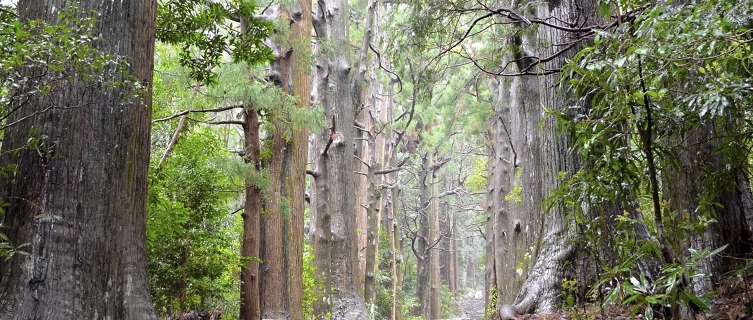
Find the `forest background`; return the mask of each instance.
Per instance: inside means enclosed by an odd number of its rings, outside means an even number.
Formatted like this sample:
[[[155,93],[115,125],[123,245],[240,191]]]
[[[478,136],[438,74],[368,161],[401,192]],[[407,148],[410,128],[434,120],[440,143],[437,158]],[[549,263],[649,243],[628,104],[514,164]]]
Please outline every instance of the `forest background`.
[[[484,292],[487,317],[505,318],[564,309],[579,317],[588,303],[605,318],[610,307],[623,306],[648,318],[683,318],[710,313],[716,284],[722,275],[735,275],[732,286],[745,286],[752,265],[753,195],[750,188],[751,140],[751,34],[753,2],[724,0],[702,2],[600,1],[283,1],[279,2],[122,0],[119,4],[88,1],[32,0],[0,6],[2,171],[0,250],[0,320],[14,316],[66,318],[72,314],[142,319],[177,315],[192,310],[217,310],[226,318],[325,319],[441,319],[460,314],[459,300],[476,291]]]

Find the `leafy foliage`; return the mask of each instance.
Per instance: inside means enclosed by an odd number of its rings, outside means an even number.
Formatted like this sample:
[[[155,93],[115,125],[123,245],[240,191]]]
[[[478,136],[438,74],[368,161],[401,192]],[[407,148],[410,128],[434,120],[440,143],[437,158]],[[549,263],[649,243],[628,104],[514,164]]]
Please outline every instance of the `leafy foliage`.
[[[653,319],[655,313],[664,315],[663,308],[671,309],[674,316],[678,314],[680,305],[687,307],[695,308],[705,311],[709,311],[708,298],[713,295],[713,292],[700,297],[693,293],[687,285],[688,279],[707,276],[696,272],[697,265],[703,260],[715,255],[724,250],[726,246],[711,251],[707,249],[700,251],[690,250],[691,255],[687,262],[680,264],[670,264],[662,268],[660,277],[654,281],[650,281],[642,274],[637,278],[631,275],[628,280],[618,281],[608,294],[606,300],[607,304],[620,303],[632,306],[633,317],[642,308],[646,319]],[[630,273],[626,267],[631,268],[631,264],[623,264],[622,266],[609,270],[610,275],[622,275]]]
[[[241,265],[238,242],[240,225],[239,215],[230,215],[229,203],[236,194],[238,187],[234,178],[221,169],[222,160],[217,135],[208,129],[198,129],[186,133],[181,143],[176,145],[173,154],[160,168],[156,168],[156,161],[152,161],[153,168],[150,172],[150,191],[148,205],[147,234],[149,257],[150,285],[155,306],[162,313],[173,311],[208,309],[237,303],[237,280],[235,276]]]
[[[571,138],[573,149],[589,161],[589,167],[580,172],[570,183],[571,193],[584,195],[589,203],[624,202],[637,199],[645,182],[646,155],[641,146],[640,130],[650,130],[652,139],[649,143],[660,157],[658,161],[669,168],[677,163],[675,158],[678,146],[659,143],[673,137],[680,137],[700,126],[707,120],[736,121],[718,128],[735,132],[748,126],[745,111],[749,104],[747,97],[750,89],[751,48],[747,43],[750,30],[740,21],[729,20],[719,13],[734,11],[732,2],[718,1],[692,7],[658,6],[640,16],[639,20],[613,33],[600,33],[593,45],[579,52],[567,66],[562,82],[583,100],[566,112],[553,112],[561,121]],[[717,134],[723,142],[720,147],[729,157],[747,137],[735,134],[735,141],[723,141],[725,131]],[[647,111],[651,111],[653,123],[648,123]],[[743,165],[738,158],[730,158],[737,161],[736,167]]]
[[[272,23],[255,17],[256,5],[252,0],[221,1],[203,0],[165,0],[159,2],[157,13],[157,39],[164,42],[178,45],[182,48],[180,54],[180,64],[189,68],[191,77],[201,83],[212,84],[217,81],[217,74],[211,71],[221,64],[227,51],[234,62],[245,62],[252,66],[272,59],[272,50],[262,43],[263,39],[267,38],[272,28]],[[239,31],[240,21],[245,21],[245,29]]]
[[[649,319],[657,313],[678,317],[678,303],[707,310],[704,300],[692,294],[688,286],[692,278],[704,276],[696,273],[699,261],[715,256],[721,249],[697,251],[687,250],[690,238],[702,234],[716,219],[720,195],[736,186],[730,184],[740,173],[749,171],[749,151],[753,141],[751,134],[751,70],[753,58],[750,15],[753,8],[748,0],[744,6],[734,1],[720,0],[689,6],[664,4],[648,7],[633,20],[624,21],[614,32],[599,31],[592,44],[576,54],[563,70],[561,81],[562,89],[578,97],[566,111],[548,111],[557,118],[575,153],[587,164],[570,177],[562,176],[563,184],[548,201],[572,208],[572,217],[582,237],[594,252],[610,252],[613,246],[618,261],[602,261],[608,270],[593,292],[615,279],[619,282],[610,292],[607,301],[631,303],[635,312],[642,308]],[[668,195],[662,193],[677,182],[667,179],[675,172],[684,170],[680,155],[691,152],[702,173],[699,181],[696,212],[673,212]],[[658,257],[663,263],[658,277],[634,273],[637,260]],[[610,218],[596,214],[611,206],[635,213]],[[635,225],[646,225],[658,241],[637,237]],[[700,132],[705,135],[702,141],[689,145],[684,141]],[[609,218],[617,221],[614,230],[604,230]],[[662,236],[671,250],[662,249]],[[604,242],[604,234],[612,234],[611,240]],[[664,178],[662,187],[655,181]],[[695,150],[701,145],[711,148]],[[648,219],[640,218],[643,211]]]
[[[127,63],[124,59],[97,49],[98,42],[102,39],[96,36],[95,19],[90,15],[82,15],[77,7],[70,6],[60,10],[57,16],[57,23],[47,23],[37,20],[22,22],[13,14],[10,8],[4,6],[0,20],[0,44],[4,48],[0,53],[0,120],[5,121],[11,113],[26,105],[30,97],[48,94],[55,87],[78,81],[91,86],[103,85],[112,87],[126,85],[138,87],[138,82],[129,76],[125,68]],[[24,77],[22,70],[35,70],[40,77]],[[5,129],[15,123],[4,123],[0,129]]]
[[[319,281],[317,281],[316,272],[316,267],[313,252],[313,248],[310,244],[306,243],[304,245],[303,260],[303,290],[302,294],[303,310],[304,319],[311,319],[314,314],[313,306],[315,301],[322,297],[317,297],[316,292],[321,292],[320,288],[323,284]]]

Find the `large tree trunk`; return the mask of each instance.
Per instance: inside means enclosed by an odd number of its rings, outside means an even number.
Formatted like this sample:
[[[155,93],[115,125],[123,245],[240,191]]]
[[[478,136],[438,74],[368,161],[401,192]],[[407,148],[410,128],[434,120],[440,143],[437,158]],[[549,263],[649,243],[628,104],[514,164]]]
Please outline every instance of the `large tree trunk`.
[[[689,246],[685,245],[685,239],[678,237],[673,240],[681,246],[683,252],[675,252],[674,255],[686,255],[685,249],[691,248],[700,251],[706,249],[711,250],[729,244],[723,255],[730,257],[739,256],[750,251],[751,237],[746,217],[753,215],[753,201],[747,177],[741,171],[736,163],[724,158],[722,152],[715,152],[718,148],[716,135],[726,130],[711,121],[707,121],[703,126],[678,138],[682,146],[677,152],[679,164],[677,168],[670,166],[661,174],[663,187],[662,194],[679,221],[699,221],[703,218],[714,218],[716,222],[709,224],[702,233],[689,235]],[[698,277],[691,279],[693,292],[703,294],[711,291],[719,275],[731,270],[730,266],[735,265],[734,260],[725,261],[718,255],[700,261],[699,272],[710,276]],[[707,185],[704,175],[718,174],[724,172],[727,185]],[[700,207],[699,198],[714,194],[714,189],[723,191],[709,201],[720,203],[721,207]],[[708,208],[712,212],[703,212]]]
[[[265,196],[265,205],[262,217],[261,259],[260,303],[262,319],[302,319],[302,281],[303,223],[305,208],[305,184],[308,147],[308,131],[303,124],[294,123],[292,129],[284,120],[288,115],[282,107],[274,112],[274,121],[275,130],[272,137],[268,142],[273,154],[268,163],[270,175],[270,184]],[[283,8],[279,10],[279,18],[283,21],[291,21],[291,39],[284,44],[275,46],[277,59],[272,62],[272,79],[284,92],[295,95],[297,108],[309,108],[311,92],[310,68],[304,61],[310,52],[311,9],[309,3],[299,3],[300,7],[295,6],[290,10]],[[289,129],[292,133],[291,139],[286,139],[285,134]]]
[[[145,89],[136,95],[131,85],[109,86],[76,80],[53,86],[48,94],[35,95],[7,118],[7,124],[29,117],[4,131],[2,165],[16,165],[17,172],[1,182],[2,199],[8,202],[3,225],[12,244],[29,244],[22,249],[29,255],[15,255],[12,259],[0,261],[0,319],[69,319],[82,317],[118,319],[157,319],[149,298],[146,261],[145,222],[150,135],[151,93],[155,31],[155,1],[80,1],[78,16],[96,15],[96,27],[102,39],[93,44],[98,49],[126,58],[130,64],[127,71],[138,79]],[[20,2],[18,8],[22,20],[39,19],[53,23],[66,2],[61,0],[30,0]],[[25,147],[32,130],[37,131],[45,146],[43,151]],[[29,77],[58,77],[57,72],[24,69]]]
[[[289,170],[290,174],[289,179],[291,194],[290,202],[292,210],[287,231],[287,253],[286,257],[288,298],[288,309],[293,320],[303,320],[302,304],[303,280],[303,257],[306,180],[306,171],[308,160],[309,131],[305,126],[300,128],[292,128],[292,138],[289,148],[292,152]],[[312,67],[306,62],[311,53],[312,8],[311,1],[305,0],[298,0],[298,6],[293,14],[294,22],[291,27],[293,43],[299,44],[293,49],[292,58],[293,93],[296,99],[298,108],[309,109],[311,98],[311,77]]]
[[[486,236],[493,244],[493,268],[487,265],[488,281],[494,281],[499,291],[497,307],[513,303],[519,312],[538,310],[551,313],[556,307],[564,274],[563,263],[574,256],[574,248],[565,213],[561,208],[553,206],[546,215],[541,202],[551,195],[551,190],[557,187],[559,172],[574,173],[579,167],[577,159],[569,153],[567,139],[558,133],[554,118],[544,118],[545,109],[562,109],[568,96],[557,92],[557,74],[501,78],[498,89],[499,107],[493,126],[495,146],[491,156],[491,181],[489,217],[493,226]],[[508,61],[515,61],[508,72],[524,69],[531,61],[530,56],[547,57],[561,49],[550,44],[569,43],[576,35],[552,28],[539,28],[535,33],[525,32],[512,38]],[[569,0],[530,5],[524,14],[576,23],[593,20],[595,12],[593,1],[582,2]],[[557,69],[564,64],[566,58],[578,51],[574,49],[546,63],[546,69]],[[518,184],[520,192],[505,199]],[[512,200],[519,196],[520,204]]]
[[[286,274],[284,239],[283,220],[290,217],[291,209],[287,200],[290,195],[286,181],[290,174],[288,170],[291,154],[284,133],[288,128],[284,122],[286,115],[282,105],[286,102],[280,101],[280,106],[272,112],[274,131],[271,138],[265,141],[267,147],[271,152],[271,157],[263,164],[269,171],[269,186],[264,195],[263,213],[261,217],[260,258],[262,262],[260,266],[260,299],[261,317],[265,319],[284,319],[289,317],[285,308],[287,303]],[[274,46],[276,58],[271,64],[271,77],[275,84],[287,93],[291,93],[291,59],[292,49],[285,45]],[[278,20],[289,21],[290,16],[286,8],[280,8]]]
[[[319,0],[314,26],[320,46],[316,66],[316,86],[314,92],[321,104],[330,127],[317,133],[313,146],[315,154],[314,171],[316,194],[316,229],[314,235],[314,251],[317,270],[324,287],[321,298],[315,306],[316,317],[324,317],[327,313],[334,319],[368,319],[369,315],[364,306],[358,282],[358,263],[355,212],[357,204],[351,193],[354,188],[354,143],[355,131],[353,125],[355,116],[360,107],[360,87],[363,82],[363,72],[360,67],[366,63],[363,51],[359,58],[359,68],[354,71],[347,52],[329,52],[320,45],[327,42],[327,48],[349,48],[348,28],[349,12],[347,0]]]
[[[417,244],[414,253],[417,260],[417,269],[416,290],[420,308],[419,312],[427,319],[439,319],[440,311],[440,286],[439,255],[440,243],[439,220],[439,196],[435,165],[433,161],[433,156],[432,152],[426,152],[422,157],[422,165],[419,177],[420,196],[419,203],[419,228],[415,240]]]

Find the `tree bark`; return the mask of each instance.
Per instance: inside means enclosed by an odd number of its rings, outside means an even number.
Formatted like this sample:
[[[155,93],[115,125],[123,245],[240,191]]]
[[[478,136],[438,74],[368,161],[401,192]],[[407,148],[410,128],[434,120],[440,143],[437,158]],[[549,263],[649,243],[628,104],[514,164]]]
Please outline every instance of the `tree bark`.
[[[430,244],[428,249],[429,265],[429,309],[426,315],[426,319],[440,319],[441,312],[440,295],[441,291],[440,272],[440,246],[441,236],[439,228],[439,217],[440,213],[439,204],[439,187],[440,183],[437,177],[436,170],[432,169],[430,172],[431,178],[430,182],[431,196],[428,214],[428,237]]]
[[[260,235],[261,190],[252,184],[251,178],[246,178],[244,211],[242,215],[243,221],[243,237],[241,245],[241,257],[248,260],[241,272],[240,319],[260,319],[259,265]],[[256,108],[252,106],[246,106],[244,113],[245,123],[244,128],[244,137],[245,161],[250,164],[252,170],[257,173],[261,170],[260,153],[259,120]]]
[[[360,87],[364,81],[360,66],[365,64],[365,56],[359,56],[359,68],[354,72],[347,52],[328,52],[320,46],[317,59],[315,95],[324,108],[325,117],[331,126],[317,133],[313,146],[316,153],[314,163],[316,198],[316,230],[314,236],[315,261],[323,287],[322,297],[315,307],[316,318],[321,318],[328,314],[333,319],[368,319],[369,315],[364,306],[357,277],[358,265],[355,212],[357,204],[350,193],[354,188],[354,118],[360,107]],[[349,48],[348,27],[349,13],[347,0],[319,0],[314,26],[319,44],[328,43],[327,47],[340,48]]]
[[[306,169],[308,162],[309,132],[308,128],[304,126],[300,128],[293,128],[290,149],[292,153],[290,165],[290,183],[291,197],[290,201],[292,209],[288,237],[287,265],[288,269],[288,307],[292,320],[303,320],[302,299],[303,285],[303,257],[306,180]],[[310,109],[311,95],[311,77],[312,67],[306,62],[311,53],[312,9],[311,1],[298,0],[298,10],[293,10],[294,22],[291,26],[293,43],[297,43],[301,47],[294,47],[292,58],[293,93],[296,99],[298,108]]]
[[[150,142],[151,88],[155,34],[155,1],[124,1],[117,2],[80,1],[78,16],[89,16],[96,9],[96,27],[102,39],[93,44],[98,49],[128,59],[127,72],[136,77],[145,90],[137,93],[128,85],[114,87],[87,83],[77,80],[52,87],[48,94],[34,96],[8,118],[7,123],[30,117],[5,130],[2,146],[2,165],[16,165],[17,172],[2,181],[0,192],[9,205],[5,210],[4,229],[13,245],[28,244],[24,249],[29,255],[15,255],[12,259],[0,261],[0,319],[67,319],[76,318],[157,319],[149,297],[146,261],[145,224],[148,167]],[[28,0],[18,4],[21,21],[35,19],[56,24],[57,13],[64,8],[65,0]],[[44,141],[44,149],[25,148],[31,130],[36,130]],[[29,76],[54,77],[53,72],[25,69]]]
[[[668,204],[668,209],[674,212],[678,219],[689,221],[698,221],[708,214],[717,221],[708,225],[702,232],[688,235],[688,240],[677,237],[672,241],[679,244],[683,251],[675,254],[684,254],[686,249],[690,248],[700,251],[705,249],[713,250],[729,243],[728,247],[724,252],[724,256],[729,257],[739,256],[750,250],[751,236],[746,218],[753,213],[749,204],[753,202],[747,177],[738,169],[738,165],[724,158],[722,152],[715,152],[718,148],[716,134],[726,130],[710,120],[702,126],[676,139],[681,142],[682,147],[678,148],[678,169],[669,166],[662,175],[662,194]],[[722,256],[718,255],[701,261],[698,272],[708,275],[708,277],[698,277],[691,279],[692,291],[700,295],[713,290],[713,285],[721,274],[731,270],[730,267],[735,265],[734,260],[725,261]],[[707,175],[724,172],[726,185],[707,185],[703,178]],[[709,201],[720,203],[721,207],[706,208],[712,212],[704,212],[698,199],[704,195],[717,195]]]
[[[432,154],[427,152],[422,157],[421,167],[418,179],[420,196],[419,194],[418,230],[415,237],[415,252],[417,269],[416,274],[416,296],[419,304],[414,313],[428,317],[430,309],[430,288],[431,284],[430,275],[430,252],[431,246],[429,230],[429,218],[431,209],[432,187],[431,189],[432,176],[430,168],[432,160]]]
[[[288,129],[283,121],[286,116],[283,106],[286,101],[279,101],[279,106],[272,111],[272,120],[274,128],[271,138],[265,141],[265,147],[271,151],[271,156],[263,163],[270,175],[269,180],[269,186],[264,195],[263,213],[261,217],[260,257],[262,261],[260,268],[260,298],[261,316],[265,319],[285,319],[289,317],[286,307],[287,302],[286,267],[284,263],[286,252],[284,241],[285,233],[283,220],[288,220],[292,214],[289,200],[290,194],[287,181],[291,173],[288,171],[291,154],[284,133]],[[270,63],[274,82],[284,93],[291,93],[291,60],[292,48],[284,44],[276,44],[274,48],[276,59]],[[279,19],[283,21],[289,21],[290,17],[287,8],[279,8]]]
[[[568,152],[568,138],[558,133],[555,120],[544,116],[545,109],[562,109],[569,96],[557,92],[557,74],[532,76],[506,77],[499,79],[498,94],[499,107],[493,123],[494,146],[490,160],[491,182],[489,212],[492,228],[488,227],[487,238],[491,237],[494,267],[487,266],[487,281],[494,281],[499,291],[498,308],[513,303],[519,312],[536,310],[550,312],[556,309],[565,271],[562,264],[574,255],[573,234],[568,232],[569,223],[563,210],[555,205],[545,214],[546,209],[540,205],[559,184],[559,172],[574,173],[580,166],[577,158]],[[506,61],[515,61],[510,65],[517,70],[525,69],[535,56],[548,56],[560,50],[550,44],[570,42],[576,35],[553,28],[538,28],[536,32],[524,33],[511,39],[511,49]],[[527,4],[526,15],[576,23],[595,20],[596,13],[594,1],[558,1],[538,4]],[[579,49],[575,48],[534,70],[556,70]],[[505,196],[515,189],[517,184],[520,194],[514,194],[506,200]],[[520,197],[520,203],[513,201],[516,196]]]

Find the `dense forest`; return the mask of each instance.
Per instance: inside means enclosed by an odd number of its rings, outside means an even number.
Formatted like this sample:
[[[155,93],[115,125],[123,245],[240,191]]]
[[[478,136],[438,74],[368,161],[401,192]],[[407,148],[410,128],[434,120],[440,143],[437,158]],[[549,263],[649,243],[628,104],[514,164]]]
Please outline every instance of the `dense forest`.
[[[0,319],[514,319],[556,313],[567,318],[742,319],[753,316],[753,192],[750,185],[753,153],[753,1],[541,0],[123,0],[119,1],[5,0],[0,7]],[[719,297],[734,291],[739,299]]]

